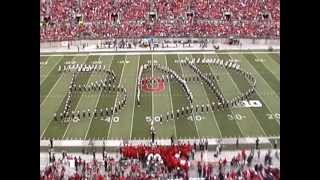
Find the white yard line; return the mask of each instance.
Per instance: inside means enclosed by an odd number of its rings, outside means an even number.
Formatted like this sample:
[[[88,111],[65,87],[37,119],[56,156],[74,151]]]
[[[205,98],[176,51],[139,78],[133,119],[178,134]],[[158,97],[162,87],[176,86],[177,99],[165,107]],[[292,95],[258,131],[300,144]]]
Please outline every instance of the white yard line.
[[[92,116],[89,123],[88,127],[86,131],[84,139],[86,139],[91,126],[93,120],[93,116]],[[98,103],[100,99],[102,92],[101,90],[99,94],[99,95],[96,101],[95,108],[97,108]],[[100,56],[98,60],[99,62],[102,56]],[[112,60],[113,62],[113,58],[112,56]],[[110,66],[109,67],[110,69]]]
[[[193,111],[192,114],[193,118],[197,133],[199,138],[201,138],[198,130],[197,124],[195,120],[195,116]],[[181,66],[181,62],[180,64],[179,62],[179,64],[183,77],[184,75],[183,68]],[[177,54],[177,56],[179,60],[179,61],[180,63],[180,60],[179,54]],[[191,105],[190,101],[189,104],[190,105]]]
[[[51,72],[54,70],[58,63],[59,65],[60,61],[63,61],[61,60],[63,57],[62,55],[61,58],[57,60],[56,59],[57,63],[55,63],[49,71],[49,72],[44,74],[44,75],[42,76],[47,77],[45,78],[40,81],[40,85],[44,82]],[[52,57],[48,57],[47,60],[48,62],[49,58],[50,58]]]
[[[40,137],[40,139],[41,139],[49,126],[53,120],[53,117],[49,122],[47,126],[42,133]],[[49,96],[51,93],[51,92],[55,87],[57,83],[57,81],[53,88],[52,87],[48,95],[44,100],[42,104],[41,103],[40,108],[41,110],[41,106]],[[86,62],[89,56],[88,55],[85,61]],[[60,78],[64,75],[65,74],[62,74]],[[74,59],[73,57],[72,61]]]
[[[41,109],[44,103],[48,98],[57,85],[60,81],[64,75],[65,74],[62,74],[55,83],[53,87],[52,87],[47,95],[40,105],[40,109]]]
[[[249,63],[245,63],[249,65],[247,66],[250,66],[253,71],[259,76],[270,89],[274,92],[273,95],[277,97],[279,100],[279,97],[276,92],[272,89],[268,83],[259,73],[254,67],[254,66]],[[268,104],[264,102],[264,103],[267,107],[268,110],[274,114],[275,113],[279,113],[277,112],[272,111],[272,110]],[[259,90],[255,90],[256,93],[260,98],[262,101],[262,97],[261,94],[257,91]],[[277,119],[274,119],[278,122],[279,125],[280,123],[281,122]],[[244,58],[246,57],[241,56]]]
[[[236,90],[241,93],[241,92],[238,87],[238,86],[234,81],[230,73],[229,72],[228,76],[231,80],[231,81],[233,84]],[[261,125],[259,120],[258,120],[256,116],[256,121],[257,121],[260,128],[264,134],[266,137],[267,135]],[[255,116],[251,109],[249,108],[248,108],[251,113],[251,114],[254,118]],[[224,66],[223,69],[227,72],[228,72],[226,68]],[[210,65],[209,66],[210,68]]]
[[[48,94],[45,98],[40,105],[40,110],[42,106],[46,100],[50,95],[52,92],[54,88],[55,90],[55,88],[58,83],[62,78],[62,76],[65,74],[61,72],[62,74],[61,75],[54,85],[50,90]],[[76,57],[72,58],[72,61],[74,58]]]
[[[93,119],[93,115],[90,119],[90,121],[87,129],[85,135],[84,139],[86,139],[91,126]],[[101,96],[102,92],[101,91],[96,101],[95,108],[97,107],[99,100]]]
[[[130,141],[132,137],[133,122],[134,116],[135,110],[134,112],[136,101],[136,93],[137,89],[138,79],[136,79],[135,89],[134,90],[133,103],[132,114],[131,112],[132,116],[131,121],[130,136]],[[141,56],[139,56],[137,68],[137,73],[139,73],[139,65]],[[140,88],[139,86],[138,88]]]
[[[69,122],[67,127],[63,135],[62,139],[64,139],[66,134],[67,134],[68,130],[70,126],[71,122]],[[84,96],[82,93],[81,96],[79,100],[75,109],[73,110],[77,110],[78,107],[81,101]],[[89,83],[89,79],[87,83],[88,85]]]
[[[81,105],[81,101],[83,97],[85,97],[83,93],[81,93],[81,96],[79,100],[75,109],[73,110],[77,110],[77,109],[79,105],[80,103]],[[64,139],[64,138],[67,133],[71,123],[69,122],[66,130],[65,131],[64,135],[63,135],[62,139]],[[91,75],[93,75],[93,73],[91,73],[86,85],[86,87],[89,83],[90,85],[90,82],[91,78],[95,77]],[[90,122],[90,124],[91,124],[93,117],[92,115]],[[99,61],[101,57],[100,55],[99,59]],[[96,104],[97,106],[97,102],[98,102],[97,100]],[[101,96],[101,93],[100,94]]]
[[[168,83],[169,88],[169,92],[170,102],[172,111],[173,113],[173,106],[171,94],[171,89],[170,84],[171,82]],[[176,129],[176,125],[175,118],[174,119],[174,129],[176,131],[174,131],[176,139],[177,137],[178,139]],[[168,67],[167,62],[167,58],[165,54],[165,59],[166,67]]]
[[[43,101],[40,106],[40,110],[41,110],[41,106],[43,105],[46,100],[50,95],[52,91],[58,83],[59,80],[60,82],[60,80],[63,76],[65,74],[61,75],[61,76],[56,83],[51,89],[49,93],[45,99]],[[48,124],[47,126],[43,131],[40,137],[41,138],[42,138],[47,129],[51,123],[52,121],[52,119],[51,119]]]
[[[273,92],[275,92],[277,98],[280,99],[280,98],[273,88],[271,88],[271,86],[269,84],[262,76],[251,63],[247,62],[246,63],[247,65],[251,67],[251,68],[264,82]],[[245,58],[246,60],[247,58],[243,56],[242,57],[241,59]]]
[[[279,78],[277,74],[275,73],[277,72],[273,72],[272,70],[272,66],[271,68],[270,65],[266,64],[265,60],[266,61],[275,61],[272,59],[273,58],[267,55],[264,55],[265,59],[264,57],[265,61],[263,62],[261,62],[266,69],[279,81],[280,81],[280,76]],[[279,63],[278,66],[280,66]]]
[[[237,125],[239,129],[242,136],[245,137],[245,135],[238,122],[238,120],[235,120],[235,122]],[[221,89],[221,83],[220,86],[218,81],[216,81],[217,84],[222,94],[224,94]],[[231,108],[229,108],[230,111],[233,116],[234,118],[235,116],[235,115]],[[217,73],[214,73],[214,71],[210,65],[209,66],[209,67],[212,73],[215,74]]]
[[[126,55],[123,63],[124,65],[123,64],[120,80],[118,86],[122,85],[121,84],[122,78],[123,78],[123,74],[126,63],[127,56]],[[107,137],[106,139],[110,138],[109,137],[112,124],[114,115],[114,113],[113,113],[110,121],[109,128],[108,132]],[[113,110],[114,110],[116,106],[117,100],[119,93],[118,91],[116,97],[114,104]]]
[[[211,111],[211,114],[214,119],[214,121],[216,125],[217,129],[218,128],[220,136],[220,138],[222,138],[222,134],[220,128],[218,124],[215,116],[213,112],[214,111]],[[208,96],[207,92],[203,93],[206,94],[207,100],[208,103],[211,104]],[[203,90],[205,91],[204,86],[203,84],[199,84],[201,85]],[[211,105],[210,108],[212,110],[212,107]]]

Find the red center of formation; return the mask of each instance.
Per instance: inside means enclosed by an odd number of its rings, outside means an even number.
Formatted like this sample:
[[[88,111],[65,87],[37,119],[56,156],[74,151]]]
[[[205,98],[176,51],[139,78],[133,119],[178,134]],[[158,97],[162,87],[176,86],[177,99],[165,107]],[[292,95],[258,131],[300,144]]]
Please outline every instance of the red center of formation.
[[[147,79],[142,80],[141,88],[143,92],[150,93],[150,92],[154,92],[159,93],[165,90],[165,84],[164,80],[163,80],[159,78],[154,77],[152,78],[147,80]],[[150,83],[153,82],[154,84]]]

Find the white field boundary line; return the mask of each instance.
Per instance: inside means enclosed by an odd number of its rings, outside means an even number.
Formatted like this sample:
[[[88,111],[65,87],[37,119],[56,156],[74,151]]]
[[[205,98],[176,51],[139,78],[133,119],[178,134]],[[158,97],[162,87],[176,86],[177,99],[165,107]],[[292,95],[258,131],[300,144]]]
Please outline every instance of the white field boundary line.
[[[136,95],[138,80],[138,78],[136,78],[135,88],[134,90],[133,103],[132,114],[131,112],[132,116],[131,121],[130,134],[130,138],[129,138],[131,141],[132,135],[133,123],[135,110],[136,100]],[[139,65],[141,57],[140,55],[138,59],[137,70],[137,74],[135,75],[138,75],[139,71],[139,67],[140,67]],[[139,86],[138,88],[140,88]]]
[[[60,57],[57,61],[56,59],[57,62],[53,65],[51,69],[49,69],[49,72],[42,75],[44,77],[46,77],[40,81],[40,85],[46,80],[49,75],[55,68],[62,60],[63,56],[61,56],[61,59]],[[51,59],[51,56],[47,58],[47,62],[49,59],[50,57]]]
[[[262,80],[272,91],[273,93],[274,91],[274,96],[278,98],[279,100],[279,97],[270,86],[266,81],[259,73],[254,67],[254,66],[247,62],[246,61],[247,66],[249,66]],[[267,106],[267,109],[274,114],[276,112],[272,111],[272,110],[268,104],[267,103],[263,103]],[[259,90],[255,90],[256,94],[261,98],[259,99],[264,99],[258,91]],[[240,59],[243,59],[245,62],[245,60],[246,58],[243,55],[242,58]],[[278,123],[280,126],[280,121],[277,119],[275,119]],[[244,60],[243,58],[245,58]]]
[[[193,118],[197,133],[199,138],[201,138],[198,130],[197,123],[195,119],[195,116],[193,111],[192,114]],[[180,63],[179,64],[179,66],[181,70],[182,75],[185,76],[183,70],[182,66],[181,68],[181,63]],[[180,61],[180,59],[179,54],[177,54],[177,56],[179,60],[179,63]],[[189,104],[190,105],[191,105],[190,101]]]
[[[90,119],[90,121],[87,129],[85,135],[84,139],[86,139],[91,126],[93,119],[93,115]],[[101,90],[99,94],[99,95],[96,101],[95,108],[97,108],[98,103],[100,99],[102,92]],[[109,69],[111,64],[113,60],[113,58],[115,56],[113,56],[110,64],[109,67]],[[102,56],[99,56],[98,62],[99,60],[100,62],[100,60]]]
[[[39,56],[79,56],[98,55],[136,55],[155,54],[178,54],[176,53],[183,54],[192,54],[196,53],[215,54],[278,54],[281,52],[277,51],[271,51],[273,52],[267,51],[251,51],[243,52],[239,51],[219,52],[214,52],[202,50],[200,50],[192,52],[186,52],[178,49],[165,52],[167,51],[161,52],[91,52],[83,53],[79,54],[75,52],[74,53],[66,52],[65,54],[62,52],[54,52],[46,54],[42,54]],[[205,51],[206,52],[201,52],[201,51]]]
[[[79,105],[80,103],[81,105],[81,100],[84,99],[82,98],[86,96],[82,93],[81,92],[81,96],[79,100],[75,109],[73,110],[77,110]],[[67,127],[62,138],[63,140],[65,137],[65,136],[67,133],[70,126],[71,122],[69,122]],[[87,82],[86,86],[91,83],[90,82],[91,78],[93,78],[92,75],[93,74],[92,72]],[[100,61],[100,57],[101,57],[100,55],[99,59]],[[91,121],[93,117],[94,116],[92,116]]]
[[[171,92],[171,88],[170,83],[171,79],[169,79],[169,83],[168,84],[169,88],[169,92],[170,102],[172,113],[174,111],[173,106]],[[177,137],[176,126],[176,122],[174,117],[174,131],[176,139],[179,137]],[[164,54],[165,58],[166,67],[168,67],[167,62],[167,56],[165,55]]]
[[[215,116],[213,112],[214,111],[211,111],[211,114],[213,118],[217,128],[218,128],[219,134],[220,134],[220,138],[222,138],[222,133],[220,128],[218,124]],[[205,91],[206,97],[208,99],[206,99],[209,104],[211,104],[207,93],[203,84],[199,83],[202,88],[203,91]],[[212,107],[211,105],[210,108],[212,110]]]
[[[127,56],[125,56],[125,58],[123,62],[123,65],[121,74],[118,86],[120,86],[122,81],[124,69],[126,64]],[[111,129],[113,120],[113,118],[115,114],[113,113],[110,120],[108,133],[107,134],[107,138],[105,139],[108,139],[110,134]],[[117,91],[116,98],[114,103],[113,112],[115,108],[117,104],[116,105],[118,97],[120,93],[118,92]],[[115,63],[120,63],[118,62],[117,62]]]
[[[40,137],[40,140],[42,138],[47,129],[51,123],[53,119],[53,117],[49,122],[47,126],[42,133]],[[45,98],[47,99],[51,93],[51,91],[56,87],[52,87],[47,97]],[[86,62],[89,56],[88,55],[85,61]],[[66,74],[63,73],[60,78],[64,75]],[[76,57],[72,58],[72,61],[74,58]],[[56,85],[57,84],[53,85],[56,86]],[[45,101],[44,99],[43,103]]]
[[[228,76],[229,79],[231,79],[231,81],[237,91],[241,93],[241,92],[238,87],[238,86],[234,81],[231,75],[223,65],[223,69],[224,71],[229,73]],[[251,116],[255,117],[256,121],[257,121],[260,128],[266,137],[266,135],[267,135],[261,125],[259,120],[257,118],[253,112],[249,107],[248,109],[250,110],[248,110],[251,114]]]

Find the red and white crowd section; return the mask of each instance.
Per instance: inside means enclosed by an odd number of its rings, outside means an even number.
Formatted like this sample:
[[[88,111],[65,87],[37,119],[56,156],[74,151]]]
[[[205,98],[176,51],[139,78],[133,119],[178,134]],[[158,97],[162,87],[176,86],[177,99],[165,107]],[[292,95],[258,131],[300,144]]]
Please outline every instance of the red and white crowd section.
[[[84,39],[124,38],[165,37],[230,37],[230,36],[242,38],[279,38],[280,34],[280,0],[137,0],[40,0],[40,14],[42,22],[40,26],[40,38],[42,42],[49,41],[60,41]]]
[[[86,154],[78,154],[76,155],[63,153],[63,156],[57,154],[45,167],[40,170],[40,180],[66,179],[69,180],[92,179],[96,180],[113,179],[137,179],[141,180],[158,179],[184,179],[199,178],[211,180],[237,180],[241,179],[246,180],[280,180],[280,169],[278,165],[273,166],[274,162],[279,160],[280,156],[272,154],[270,150],[260,154],[260,150],[246,149],[239,151],[234,151],[226,157],[220,152],[213,162],[213,157],[207,158],[213,154],[209,152],[205,146],[198,148],[189,144],[181,144],[179,145],[164,146],[154,145],[126,145],[121,147],[117,153],[94,153],[94,155]],[[275,150],[275,154],[279,152]]]

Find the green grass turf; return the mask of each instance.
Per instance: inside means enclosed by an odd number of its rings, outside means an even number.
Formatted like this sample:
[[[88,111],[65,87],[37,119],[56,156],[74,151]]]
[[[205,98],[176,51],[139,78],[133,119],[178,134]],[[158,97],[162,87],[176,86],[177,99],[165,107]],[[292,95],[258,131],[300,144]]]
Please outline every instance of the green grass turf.
[[[196,119],[195,117],[196,121],[195,122],[197,125],[198,130],[201,137],[213,137],[218,138],[216,137],[221,137],[221,131],[218,126],[215,118],[213,113],[203,113],[197,112],[199,113],[195,113]],[[206,94],[205,90],[201,84],[196,82],[187,82],[188,85],[193,93],[194,99],[193,104],[194,108],[198,103],[198,105],[205,104],[210,104],[208,97]],[[185,76],[191,75],[195,76],[196,75],[189,66],[182,65],[180,66],[182,71]],[[191,58],[191,56],[189,55],[179,55],[179,59],[183,59],[187,57]],[[196,120],[198,119],[201,118],[201,120],[200,121]],[[209,127],[210,131],[207,130]]]
[[[167,120],[163,115],[163,123],[155,122],[156,136],[160,138],[168,138],[172,136],[180,138],[218,137],[279,136],[280,130],[280,119],[275,117],[275,113],[280,115],[280,55],[272,53],[254,54],[249,52],[245,54],[175,54],[131,55],[75,56],[42,56],[40,60],[41,64],[40,73],[40,136],[44,138],[51,137],[69,139],[79,138],[84,139],[145,139],[150,137],[150,126],[146,121],[146,116],[155,117],[172,111],[176,114],[176,109],[183,107],[190,106],[180,85],[174,81],[165,82],[165,91],[158,93],[146,93],[141,91],[141,107],[137,106],[136,96],[137,88],[136,78],[140,66],[149,62],[165,65],[174,70],[181,76],[196,75],[190,68],[175,62],[175,60],[187,57],[201,58],[205,57],[220,58],[225,60],[231,58],[239,59],[242,68],[253,73],[257,80],[257,88],[250,100],[258,100],[263,104],[262,108],[247,108],[229,109],[207,113],[194,113],[192,117],[185,116]],[[82,118],[80,122],[65,124],[53,120],[53,113],[62,112],[72,74],[57,72],[58,66],[70,61],[89,64],[98,60],[116,74],[117,82],[127,89],[128,97],[127,106],[121,111],[115,114],[113,118],[119,118],[119,122],[109,121],[103,121],[101,117],[93,118]],[[232,71],[207,64],[196,64],[203,73],[212,73],[219,76],[219,81],[214,81],[222,92],[225,98],[229,99],[248,89],[248,83],[242,76]],[[78,110],[110,107],[114,105],[115,101],[119,101],[120,95],[115,92],[111,93],[102,91],[88,93],[78,92],[72,96],[71,110]],[[197,104],[206,104],[218,101],[207,85],[194,82],[187,82],[194,96],[193,107]],[[107,74],[99,73],[78,74],[77,83],[85,84],[93,82],[104,78]],[[144,77],[153,75],[161,78],[161,73],[156,70],[150,70],[142,75]],[[234,118],[238,114],[242,116],[241,121]],[[263,59],[262,63],[254,60]],[[196,117],[202,119],[196,122]]]
[[[267,118],[266,114],[270,114],[271,113],[265,104],[264,103],[261,108],[251,108],[249,109],[247,108],[239,110],[240,112],[238,113],[242,114],[246,114],[243,111],[249,110],[255,115],[250,117],[255,118],[254,122],[258,122],[260,124],[257,124],[263,128],[263,135],[269,135],[267,136],[277,135],[280,130],[278,125],[275,121],[271,121]],[[235,86],[238,89],[242,92],[245,92],[248,87],[247,82],[244,78],[235,72],[234,71],[226,70],[228,75],[228,76],[232,78]],[[263,100],[255,93],[251,96],[250,100],[259,100],[262,104]],[[232,58],[228,55],[221,55],[218,57],[227,59]],[[255,126],[248,123],[243,124],[249,128]],[[247,117],[243,119],[248,119],[250,118],[246,115]],[[229,88],[232,89],[236,89],[234,88]],[[236,92],[235,95],[237,94]]]
[[[275,91],[270,87],[269,83],[266,79],[265,76],[271,74],[262,74],[256,70],[254,66],[253,66],[247,61],[251,60],[247,59],[242,55],[230,55],[240,60],[241,60],[243,70],[244,69],[247,71],[252,72],[255,77],[257,81],[256,91],[255,92],[263,99],[262,103],[266,103],[265,104],[270,111],[271,111],[273,115],[277,113],[280,113],[280,95],[279,97]],[[270,119],[276,119],[274,118],[267,118]],[[280,85],[280,81],[278,85],[279,87]],[[269,116],[267,115],[266,115],[264,116]],[[280,121],[280,120],[281,119],[277,120]]]
[[[159,93],[153,93],[153,111],[154,116],[159,116],[161,113],[163,116],[163,121],[162,123],[156,122],[155,125],[155,129],[157,129],[157,136],[160,138],[170,138],[171,136],[176,137],[176,128],[175,119],[168,119],[167,121],[166,116],[167,112],[172,112],[173,106],[172,102],[170,84],[166,83],[165,87],[166,86],[164,91]],[[166,57],[165,55],[161,54],[157,55],[153,55],[153,63],[156,64],[160,64],[166,66],[167,66]],[[162,73],[158,70],[154,70],[154,77],[162,78],[161,77]]]
[[[152,94],[150,93],[146,93],[142,91],[139,92],[141,92],[140,101],[141,99],[140,106],[139,106],[137,102],[135,102],[134,113],[132,128],[132,139],[139,139],[146,138],[150,137],[150,131],[149,133],[150,126],[146,122],[145,116],[152,116]],[[152,60],[152,59],[151,55],[141,55],[140,57],[139,66],[139,70],[142,65],[149,63],[147,62]],[[145,70],[143,74],[142,73],[142,78],[149,77],[150,77],[152,72],[149,68],[146,72]]]
[[[108,134],[109,128],[111,124],[111,118],[110,121],[102,121],[100,117],[93,119],[88,134],[86,138],[89,139],[98,139],[102,138],[106,139]],[[108,91],[103,91],[105,92],[102,92],[99,98],[97,106],[97,109],[108,107],[109,111],[110,111],[111,106],[112,108],[114,104],[116,99],[117,94],[118,93],[114,92],[109,93]],[[114,56],[109,70],[113,70],[116,76],[116,81],[115,85],[118,85],[120,81],[121,73],[122,75],[123,64],[119,62],[126,56],[119,55],[115,55],[117,56]],[[103,59],[105,64],[105,61],[110,61],[111,57]]]
[[[175,115],[175,121],[177,136],[179,138],[195,138],[199,137],[196,126],[195,121],[189,121],[187,116],[179,116],[179,118],[176,118],[176,110],[181,108],[182,107],[190,106],[190,104],[187,99],[181,86],[176,81],[170,80],[171,94],[173,106],[173,111]],[[182,74],[181,68],[179,64],[175,63],[174,64],[174,60],[178,59],[178,55],[167,55],[166,60],[167,58],[167,63],[168,67],[175,71],[177,74],[181,76]]]
[[[222,136],[225,137],[241,137],[242,135],[241,131],[236,121],[234,121],[228,120],[228,115],[231,115],[232,113],[230,109],[226,109],[223,111],[215,111],[214,113],[217,120],[217,122],[221,130]],[[207,95],[210,100],[210,102],[218,103],[218,99],[217,98],[211,91],[207,85],[205,85],[205,90]],[[212,72],[210,69],[209,65],[203,64],[199,64],[197,65],[200,70],[205,73],[212,73],[215,75],[219,75],[218,72]],[[224,95],[223,91],[221,91],[221,88],[216,80],[214,80],[214,82],[219,90]],[[199,58],[197,57],[204,58],[200,55],[193,55],[194,58]]]
[[[62,75],[62,73],[60,73],[56,70],[55,69],[57,69],[59,65],[63,65],[66,61],[69,61],[74,58],[71,56],[67,56],[69,57],[63,57],[63,59],[57,59],[51,60],[49,66],[52,64],[53,67],[51,71],[49,70],[51,69],[44,69],[45,72],[41,73],[44,75],[40,77],[48,76],[47,77],[47,78],[41,80],[40,82],[41,86],[40,91],[40,104],[42,103],[44,99],[48,96],[48,94],[58,80]],[[55,61],[59,63],[57,64],[56,65]],[[53,64],[51,63],[55,63],[55,64]]]
[[[120,112],[115,116],[119,117],[119,122],[115,123],[112,123],[112,125],[108,133],[109,133],[108,139],[116,139],[121,138],[130,139],[131,133],[132,124],[135,99],[137,82],[136,75],[138,72],[138,67],[140,59],[140,56],[136,55],[133,56],[126,56],[126,61],[128,62],[124,65],[123,69],[123,73],[120,85],[126,88],[128,93],[127,106]]]

